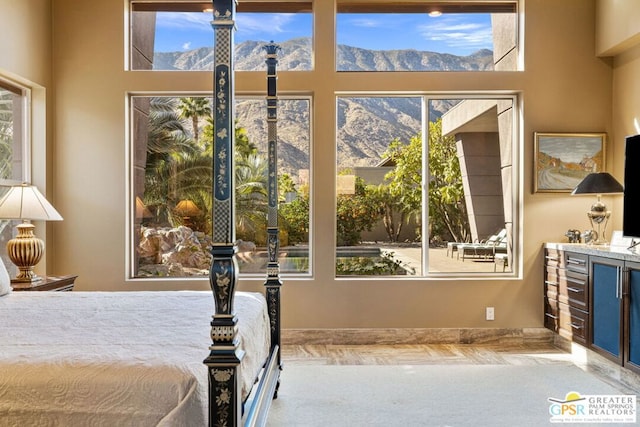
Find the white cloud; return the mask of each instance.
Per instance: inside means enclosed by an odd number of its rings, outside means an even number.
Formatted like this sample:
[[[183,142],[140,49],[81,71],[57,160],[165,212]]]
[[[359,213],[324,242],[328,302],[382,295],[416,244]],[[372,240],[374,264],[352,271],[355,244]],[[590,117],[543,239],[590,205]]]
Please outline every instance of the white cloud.
[[[183,42],[182,49],[186,50],[189,50],[191,47],[191,42],[185,42],[184,44]]]
[[[284,13],[280,14],[276,13],[270,13],[268,14],[238,14],[236,17],[237,26],[237,31],[247,37],[253,34],[264,34],[273,35],[286,33],[285,28],[295,15]]]
[[[355,18],[357,19],[352,19],[350,20],[350,24],[355,27],[374,28],[380,27],[384,24],[378,20],[361,18]]]
[[[441,42],[452,47],[460,47],[479,48],[492,46],[492,30],[490,24],[486,25],[476,22],[461,21],[459,18],[451,17],[442,19],[439,18],[418,27],[418,31],[425,40],[436,41]]]
[[[156,26],[166,29],[183,29],[187,27],[197,30],[205,30],[211,32],[212,30],[211,23],[212,15],[207,13],[185,12],[165,12],[157,14]]]

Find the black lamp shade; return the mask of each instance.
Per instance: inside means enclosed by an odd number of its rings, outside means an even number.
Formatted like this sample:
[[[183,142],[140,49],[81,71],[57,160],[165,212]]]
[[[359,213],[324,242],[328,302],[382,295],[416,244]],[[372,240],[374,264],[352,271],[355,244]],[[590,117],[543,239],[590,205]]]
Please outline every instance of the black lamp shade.
[[[623,187],[611,174],[604,172],[592,173],[586,176],[575,188],[571,194],[573,195],[588,194],[623,193]]]

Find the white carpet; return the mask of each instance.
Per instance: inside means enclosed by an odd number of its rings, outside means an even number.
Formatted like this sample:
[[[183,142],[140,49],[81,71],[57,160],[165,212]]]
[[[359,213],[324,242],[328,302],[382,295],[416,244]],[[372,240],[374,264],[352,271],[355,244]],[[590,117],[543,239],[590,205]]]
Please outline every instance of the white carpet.
[[[275,427],[403,426],[418,426],[423,427],[440,426],[509,427],[550,426],[549,398],[563,399],[569,391],[576,391],[582,395],[607,394],[624,394],[596,377],[570,364],[555,365],[442,365],[390,366],[284,365],[278,397],[271,406],[268,426]]]

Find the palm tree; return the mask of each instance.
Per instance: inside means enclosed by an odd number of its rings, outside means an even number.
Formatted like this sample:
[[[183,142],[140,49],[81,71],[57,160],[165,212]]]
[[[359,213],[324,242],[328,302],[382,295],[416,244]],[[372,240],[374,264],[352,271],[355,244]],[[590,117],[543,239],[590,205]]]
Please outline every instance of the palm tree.
[[[158,97],[151,100],[150,106],[144,200],[145,205],[156,212],[154,223],[174,226],[181,223],[182,219],[173,209],[180,200],[187,199],[192,201],[205,213],[198,221],[200,231],[210,232],[211,223],[212,199],[211,188],[213,139],[215,132],[213,119],[209,116],[202,132],[202,139],[197,142],[190,138],[184,124],[184,114],[180,112],[189,99],[201,100],[205,98],[181,98],[178,104],[175,98]],[[250,142],[243,127],[236,125],[235,136],[235,157],[236,221],[239,238],[250,240],[264,240],[265,236],[260,233],[265,229],[267,198],[267,162],[263,155],[258,154],[255,144]]]
[[[191,119],[193,132],[193,138],[197,143],[199,140],[199,121],[201,117],[211,117],[212,111],[209,98],[201,97],[187,97],[185,98],[180,98],[180,103],[179,107],[180,117],[187,119]]]
[[[251,154],[247,157],[237,156],[235,176],[236,180],[236,197],[235,201],[236,217],[236,229],[239,239],[257,241],[262,244],[267,240],[264,232],[266,228],[267,202],[267,180],[268,164],[263,155]]]
[[[157,97],[151,99],[150,105],[145,180],[144,202],[155,214],[155,223],[169,223],[172,218],[172,209],[179,200],[178,190],[179,184],[177,178],[180,168],[181,157],[194,155],[199,151],[188,136],[182,120],[176,112],[175,98]]]

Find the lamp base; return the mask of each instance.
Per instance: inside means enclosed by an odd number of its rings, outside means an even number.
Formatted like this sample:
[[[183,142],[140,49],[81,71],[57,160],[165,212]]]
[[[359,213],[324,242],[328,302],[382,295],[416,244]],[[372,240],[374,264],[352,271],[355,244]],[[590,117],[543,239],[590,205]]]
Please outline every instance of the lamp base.
[[[599,200],[591,206],[591,210],[587,214],[591,224],[592,228],[597,228],[597,234],[595,240],[589,243],[593,245],[605,246],[609,244],[605,235],[609,219],[611,215],[611,211],[608,211],[605,205]]]
[[[18,267],[19,271],[16,277],[10,280],[14,287],[30,287],[43,279],[33,273],[33,267],[41,260],[44,250],[44,242],[33,234],[35,226],[30,223],[21,223],[16,227],[18,231],[18,235],[7,243],[7,253],[12,263]]]

